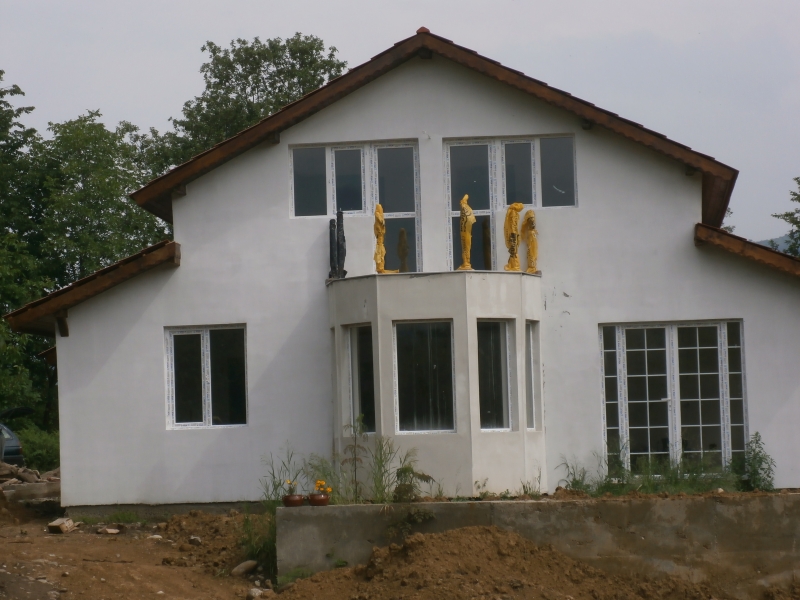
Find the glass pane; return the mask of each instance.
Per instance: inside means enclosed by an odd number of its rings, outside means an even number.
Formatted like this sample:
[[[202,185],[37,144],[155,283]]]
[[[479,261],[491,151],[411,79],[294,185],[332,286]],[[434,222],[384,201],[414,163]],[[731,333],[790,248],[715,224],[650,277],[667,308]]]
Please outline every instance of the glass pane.
[[[541,138],[540,143],[542,183],[542,206],[546,207],[557,206],[575,206],[575,180],[573,142],[572,137],[562,138]]]
[[[482,322],[477,322],[478,344],[479,394],[481,428],[487,429],[508,428],[507,376],[505,337],[505,324],[498,322]]]
[[[628,405],[629,425],[632,427],[647,427],[648,423],[648,402],[630,402]]]
[[[505,155],[505,165],[506,203],[509,205],[514,203],[533,204],[532,156],[531,155],[532,145],[527,142],[522,143],[508,143],[504,145]]]
[[[635,351],[627,350],[627,370],[629,375],[646,375],[646,355],[645,351]]]
[[[649,423],[650,427],[657,427],[659,426],[664,427],[668,426],[668,402],[649,402]]]
[[[393,218],[385,220],[386,232],[384,243],[386,252],[385,259],[385,269],[403,272],[417,272],[416,255],[416,225],[414,216],[404,218]]]
[[[731,435],[732,451],[745,451],[745,444],[744,425],[731,425]]]
[[[741,346],[740,324],[737,322],[730,322],[727,324],[728,342],[728,346]]]
[[[372,337],[371,326],[361,326],[352,328],[351,335],[352,369],[354,416],[361,415],[365,432],[376,432],[376,428],[373,360]]]
[[[684,452],[692,452],[701,450],[700,431],[700,427],[682,427],[682,448]]]
[[[490,210],[490,195],[488,145],[470,145],[466,146],[450,146],[451,193],[451,207],[454,212],[460,210],[460,200],[465,194],[469,194],[469,206],[474,210]]]
[[[650,444],[651,452],[668,453],[669,451],[669,433],[667,428],[656,428],[650,430]]]
[[[680,381],[680,395],[681,399],[699,399],[699,379],[697,375],[681,375],[679,379]]]
[[[607,402],[616,402],[618,399],[618,390],[617,381],[616,377],[605,377],[605,397]]]
[[[603,329],[603,346],[604,350],[616,350],[616,328],[613,326],[604,326]]]
[[[698,343],[699,347],[717,347],[717,327],[711,326],[705,327],[698,327]]]
[[[327,200],[325,166],[325,148],[295,148],[293,152],[294,196],[295,216],[327,215]]]
[[[683,425],[700,425],[700,405],[698,401],[681,401],[681,421]]]
[[[526,381],[527,419],[527,427],[531,429],[535,427],[535,416],[533,376],[533,325],[530,323],[526,323],[526,359],[525,363]]]
[[[730,392],[731,398],[743,398],[742,374],[731,374],[729,377],[730,388]]]
[[[398,383],[399,423],[401,431],[448,430],[454,429],[453,391],[453,381],[451,347],[451,324],[447,322],[434,322],[432,323],[397,323],[396,330]]]
[[[246,424],[246,401],[245,354],[244,329],[237,329],[212,329],[210,333],[212,408],[212,424],[217,425]]]
[[[700,375],[700,399],[708,399],[719,398],[719,376],[715,374],[713,375]]]
[[[606,421],[607,427],[611,428],[615,428],[619,426],[619,422],[618,405],[616,402],[610,402],[606,404]]]
[[[743,400],[739,400],[731,399],[730,403],[731,421],[732,425],[744,424],[744,419]]]
[[[359,211],[363,209],[362,196],[362,162],[360,149],[351,149],[347,150],[335,150],[336,209],[346,211]]]
[[[698,350],[700,373],[718,373],[718,355],[717,348],[702,348]]]
[[[491,224],[491,217],[487,215],[475,215],[476,221],[473,225],[471,243],[470,262],[474,270],[492,270]],[[460,229],[460,217],[452,217],[453,245],[453,268],[457,269],[462,263],[462,249]]]
[[[733,347],[728,349],[728,353],[729,369],[730,372],[742,372],[741,361],[741,349],[737,347]]]
[[[409,147],[399,148],[378,148],[378,183],[379,203],[383,206],[384,213],[401,212],[415,212],[414,157],[413,148]]]
[[[616,352],[604,352],[604,374],[607,376],[616,376]]]
[[[679,349],[679,371],[681,374],[688,373],[698,373],[698,363],[697,350],[694,348]]]
[[[647,401],[647,382],[646,377],[628,377],[628,399],[633,402],[638,401]]]
[[[704,470],[716,470],[722,467],[722,463],[721,456],[721,452],[717,451],[713,452],[705,452],[703,455],[703,460]]]
[[[630,429],[630,449],[631,453],[647,453],[649,450],[649,437],[647,429]]]
[[[173,335],[174,357],[175,413],[175,423],[202,423],[203,419],[201,334]]]
[[[647,350],[647,371],[648,375],[657,375],[666,374],[666,350]]]
[[[625,329],[626,343],[626,347],[628,350],[639,349],[645,349],[645,335],[644,330],[640,329]]]
[[[648,349],[658,349],[665,348],[665,329],[661,328],[646,329],[646,343]]]
[[[721,449],[721,428],[718,426],[712,426],[708,427],[704,426],[702,429],[702,433],[703,451],[717,451]]]
[[[678,342],[679,348],[689,348],[697,346],[697,329],[693,327],[678,327]]]
[[[607,434],[607,446],[609,454],[618,454],[620,451],[620,446],[619,429],[608,429]]]
[[[717,425],[721,423],[720,416],[720,404],[719,400],[703,400],[701,403],[701,417],[703,425]]]
[[[666,376],[654,376],[652,377],[648,377],[648,400],[655,401],[662,400],[668,397],[667,388],[667,380]]]

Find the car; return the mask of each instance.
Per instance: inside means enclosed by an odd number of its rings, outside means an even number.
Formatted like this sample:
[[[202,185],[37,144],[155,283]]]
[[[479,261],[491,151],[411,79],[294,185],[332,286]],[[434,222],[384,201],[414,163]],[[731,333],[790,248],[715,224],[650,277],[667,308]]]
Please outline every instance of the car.
[[[13,431],[3,424],[0,424],[0,435],[2,435],[4,439],[4,451],[3,462],[19,466],[25,466],[24,457],[22,451],[22,445],[18,437]]]

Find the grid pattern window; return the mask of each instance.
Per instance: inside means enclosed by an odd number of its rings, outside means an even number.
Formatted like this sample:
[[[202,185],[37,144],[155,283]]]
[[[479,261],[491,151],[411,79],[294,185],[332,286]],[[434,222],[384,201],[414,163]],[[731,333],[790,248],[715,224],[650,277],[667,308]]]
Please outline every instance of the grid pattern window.
[[[452,345],[452,327],[449,321],[437,322],[396,323],[394,328],[395,340],[395,384],[397,407],[398,430],[402,432],[451,431],[455,429]]]
[[[170,328],[165,331],[167,382],[167,424],[169,428],[200,427],[235,425],[247,424],[247,397],[245,327],[213,326],[195,328]]]
[[[746,408],[744,391],[741,325],[738,321],[718,323],[602,326],[601,335],[607,452],[610,468],[616,462],[636,473],[648,469],[658,473],[659,466],[675,460],[691,460],[708,469],[717,469],[742,457],[746,438]]]
[[[353,420],[361,416],[363,428],[366,433],[372,433],[376,432],[375,397],[372,337],[372,329],[371,325],[350,327],[351,379],[351,385]]]
[[[747,438],[745,426],[746,422],[744,395],[744,374],[742,356],[742,342],[741,327],[739,322],[728,322],[727,327],[727,364],[728,368],[729,392],[731,446],[732,460],[736,463],[740,463],[744,460],[745,442]]]
[[[379,146],[374,149],[375,162],[373,190],[376,194],[376,203],[380,203],[384,212],[386,231],[384,243],[386,252],[385,259],[385,269],[400,272],[414,272],[422,270],[420,250],[419,191],[418,158],[415,146],[398,144],[387,146]]]
[[[452,250],[453,269],[457,269],[462,263],[462,235],[460,229],[460,201],[466,195],[470,196],[468,202],[476,220],[472,228],[471,263],[473,270],[492,270],[492,218],[491,214],[493,178],[491,174],[490,157],[493,147],[487,143],[471,143],[448,145],[448,152],[451,226],[453,251]]]
[[[509,393],[507,327],[505,322],[495,321],[477,321],[479,393],[480,421],[482,429],[506,429],[510,428],[509,417]]]

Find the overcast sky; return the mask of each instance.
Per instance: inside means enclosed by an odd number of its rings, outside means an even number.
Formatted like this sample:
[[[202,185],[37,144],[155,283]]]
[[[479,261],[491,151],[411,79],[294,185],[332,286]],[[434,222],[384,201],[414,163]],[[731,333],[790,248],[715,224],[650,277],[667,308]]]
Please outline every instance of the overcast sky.
[[[69,120],[89,109],[100,109],[109,126],[126,119],[142,127],[168,128],[167,117],[179,115],[183,102],[202,92],[200,47],[207,39],[226,46],[233,38],[288,37],[298,31],[319,36],[353,67],[425,26],[436,33],[659,132],[740,170],[731,205],[736,233],[757,240],[783,235],[789,228],[769,214],[797,207],[788,198],[800,169],[800,4],[797,0],[674,0],[654,2],[645,0],[571,0],[339,1],[207,0],[66,1],[0,0],[0,69],[7,71],[4,84],[18,83],[26,93],[25,102],[37,108],[26,122],[43,130],[49,121]]]

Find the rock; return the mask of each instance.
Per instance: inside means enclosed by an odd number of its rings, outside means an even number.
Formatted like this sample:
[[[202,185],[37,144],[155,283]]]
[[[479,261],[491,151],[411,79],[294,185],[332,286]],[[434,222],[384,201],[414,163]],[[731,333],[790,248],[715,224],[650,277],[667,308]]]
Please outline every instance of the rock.
[[[254,560],[248,560],[236,566],[231,572],[231,576],[240,576],[245,575],[257,567],[258,563]]]
[[[60,518],[48,524],[48,532],[55,534],[62,534],[67,533],[75,528],[73,521],[69,518]]]
[[[189,552],[193,549],[191,545],[187,544],[180,544],[178,548],[179,552]]]
[[[163,539],[161,535],[159,535],[155,534],[157,535],[152,535],[147,537],[147,539],[158,540],[159,540]]]
[[[189,541],[190,544],[195,546],[199,546],[203,543],[202,542],[201,538],[197,536],[190,536]]]
[[[97,533],[99,534],[110,535],[117,535],[121,532],[117,529],[108,527],[103,527],[105,528],[98,529]]]
[[[166,530],[167,526],[167,522],[157,523],[157,528],[162,531]]]
[[[246,596],[246,600],[253,600],[257,598],[261,598],[263,596],[263,592],[261,589],[257,588],[251,588],[248,592]]]

